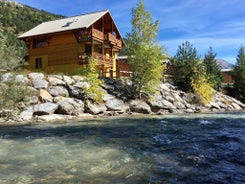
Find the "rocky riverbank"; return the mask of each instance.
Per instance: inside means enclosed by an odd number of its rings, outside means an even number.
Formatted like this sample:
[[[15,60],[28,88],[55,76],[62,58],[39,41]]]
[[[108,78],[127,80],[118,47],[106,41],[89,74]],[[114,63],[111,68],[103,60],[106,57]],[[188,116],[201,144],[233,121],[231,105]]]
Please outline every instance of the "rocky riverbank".
[[[9,80],[15,80],[25,85],[27,85],[30,90],[34,91],[36,95],[28,97],[26,101],[22,103],[22,108],[24,109],[20,114],[16,114],[11,111],[3,110],[0,112],[1,122],[16,121],[20,122],[27,121],[65,121],[75,119],[91,118],[101,116],[103,117],[114,116],[122,114],[132,114],[137,113],[146,114],[150,114],[185,113],[204,113],[213,112],[236,111],[244,109],[245,105],[237,100],[218,92],[213,99],[211,103],[204,105],[196,104],[194,95],[190,93],[186,93],[177,89],[176,87],[168,83],[162,83],[159,88],[159,91],[153,96],[144,100],[130,100],[128,97],[127,89],[120,81],[111,79],[106,79],[103,85],[101,86],[104,94],[102,103],[95,103],[93,99],[89,98],[83,91],[84,87],[90,87],[89,83],[85,82],[84,77],[80,76],[50,75],[45,76],[43,73],[30,73],[26,76],[22,75],[15,76],[10,73],[2,74],[1,83],[5,83]]]

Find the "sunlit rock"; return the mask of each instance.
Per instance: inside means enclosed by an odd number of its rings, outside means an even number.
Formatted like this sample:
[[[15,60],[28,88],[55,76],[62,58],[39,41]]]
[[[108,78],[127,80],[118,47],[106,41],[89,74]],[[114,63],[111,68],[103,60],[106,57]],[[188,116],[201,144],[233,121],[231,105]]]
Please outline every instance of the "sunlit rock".
[[[89,101],[91,100],[86,100],[85,105],[85,112],[89,113],[94,115],[103,113],[104,112],[108,109],[106,107],[103,103],[101,104],[96,103]]]
[[[69,97],[69,93],[67,89],[63,86],[50,86],[49,88],[48,86],[48,91],[52,96],[56,97],[58,96]]]
[[[28,78],[22,75],[16,75],[15,77],[15,81],[20,83],[27,84],[29,82]]]
[[[84,113],[84,103],[80,100],[71,98],[63,97],[56,97],[54,100],[55,103],[58,104],[59,107],[58,108],[56,111],[56,113],[60,114],[73,115],[78,115]]]
[[[145,102],[141,100],[131,100],[129,103],[131,113],[132,112],[147,114],[150,114],[151,112],[151,107]]]
[[[129,105],[126,104],[121,100],[112,95],[108,94],[104,94],[106,95],[103,95],[103,101],[105,102],[105,106],[109,109],[107,110],[113,111],[117,111],[124,112],[128,110],[129,110]]]
[[[56,75],[48,75],[48,81],[51,86],[63,85],[67,84],[62,80],[62,76]]]
[[[65,121],[73,119],[73,118],[72,116],[57,114],[50,114],[52,115],[47,115],[39,116],[38,115],[37,120],[42,121],[50,122],[57,121],[62,122],[60,121]]]
[[[75,82],[74,81],[70,76],[65,76],[67,75],[63,76],[63,79],[66,84],[67,85],[71,85]]]
[[[48,103],[39,104],[31,106],[30,105],[27,109],[27,111],[32,112],[33,112],[33,115],[47,115],[52,114],[58,109],[58,105],[54,103],[46,102]]]
[[[40,89],[40,92],[39,97],[41,102],[53,102],[53,98],[48,91],[44,89]]]

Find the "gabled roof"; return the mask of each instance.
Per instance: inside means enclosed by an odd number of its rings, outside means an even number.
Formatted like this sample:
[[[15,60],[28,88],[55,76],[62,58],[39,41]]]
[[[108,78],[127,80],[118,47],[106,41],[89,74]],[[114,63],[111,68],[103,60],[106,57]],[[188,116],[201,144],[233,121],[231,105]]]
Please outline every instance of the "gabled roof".
[[[109,13],[108,9],[104,11],[96,12],[87,14],[83,14],[83,15],[66,18],[58,20],[41,23],[41,24],[26,32],[18,37],[18,38],[22,38],[35,36],[52,33],[67,31],[77,29],[83,28],[87,28],[89,27],[98,20],[102,17],[107,13]]]

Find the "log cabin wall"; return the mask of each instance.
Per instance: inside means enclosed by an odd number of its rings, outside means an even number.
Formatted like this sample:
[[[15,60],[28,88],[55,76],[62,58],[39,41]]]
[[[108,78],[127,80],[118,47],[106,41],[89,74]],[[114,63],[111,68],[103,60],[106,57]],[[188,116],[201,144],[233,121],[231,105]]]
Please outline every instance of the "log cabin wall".
[[[71,32],[65,32],[67,33],[48,35],[50,36],[40,37],[34,38],[30,40],[29,51],[29,57],[27,69],[34,70],[41,70],[48,73],[52,73],[57,72],[61,73],[70,74],[75,73],[76,69],[79,67],[78,60],[78,46],[77,41],[73,33]],[[36,40],[44,40],[46,44],[41,47],[36,47],[35,44]],[[38,69],[36,65],[36,60],[38,59],[41,58],[42,62],[42,66]]]

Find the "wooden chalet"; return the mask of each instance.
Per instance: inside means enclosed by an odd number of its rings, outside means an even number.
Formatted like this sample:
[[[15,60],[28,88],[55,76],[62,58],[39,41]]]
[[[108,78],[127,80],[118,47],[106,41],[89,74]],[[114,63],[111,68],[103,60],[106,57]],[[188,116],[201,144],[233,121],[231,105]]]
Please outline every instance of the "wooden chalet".
[[[89,57],[92,57],[96,60],[98,69],[103,76],[108,77],[116,74],[116,56],[120,51],[124,45],[124,41],[109,11],[108,10],[86,14],[43,23],[21,35],[19,38],[25,41],[28,47],[28,55],[26,59],[28,63],[27,69],[34,71],[43,71],[49,73],[57,73],[74,74],[80,66],[88,64]]]

